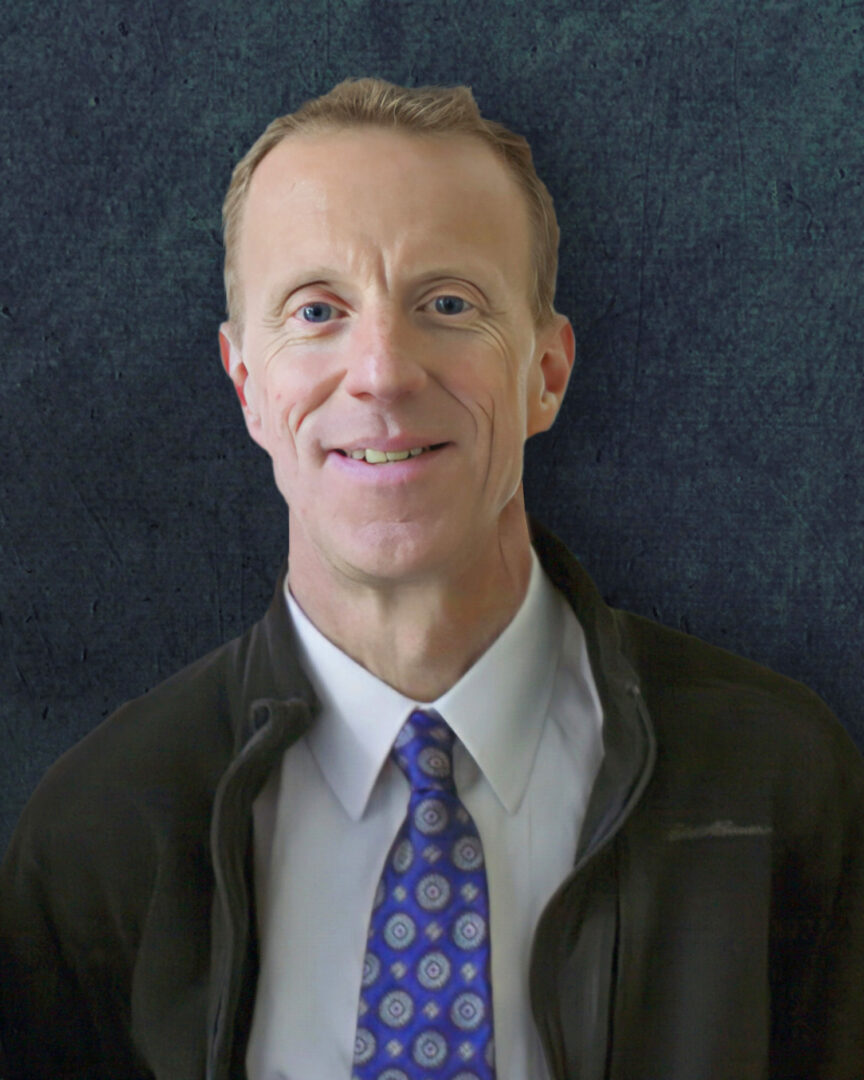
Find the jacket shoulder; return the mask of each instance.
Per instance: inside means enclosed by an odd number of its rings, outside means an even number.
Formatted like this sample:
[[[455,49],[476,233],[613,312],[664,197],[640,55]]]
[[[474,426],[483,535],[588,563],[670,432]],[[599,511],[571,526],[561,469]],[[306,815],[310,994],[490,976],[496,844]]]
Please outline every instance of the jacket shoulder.
[[[158,860],[166,842],[201,849],[205,845],[215,790],[234,752],[235,738],[232,721],[236,676],[248,646],[248,634],[214,650],[140,696],[125,703],[61,756],[46,772],[23,811],[7,855],[7,873],[12,864],[79,881],[95,868],[143,886],[142,877]]]
[[[719,704],[724,703],[731,707],[751,701],[769,709],[781,709],[785,715],[796,714],[827,722],[830,728],[838,723],[826,704],[804,684],[770,669],[763,665],[691,635],[629,612],[615,609],[613,614],[621,636],[622,647],[636,670],[647,694],[659,702],[666,696],[703,692]]]
[[[238,638],[202,657],[138,697],[124,703],[54,763],[35,792],[43,797],[56,790],[58,795],[66,796],[70,787],[85,789],[105,785],[117,788],[128,786],[163,784],[174,779],[188,788],[195,778],[223,769],[230,756],[233,742],[231,727],[233,670],[244,647],[244,638]]]
[[[864,760],[847,731],[822,699],[803,684],[755,662],[689,635],[628,612],[614,611],[623,649],[637,674],[656,735],[658,750],[657,781],[693,785],[696,796],[707,799],[715,780],[722,777],[724,789],[740,798],[779,808],[790,828],[809,829],[815,814],[841,815],[864,800]]]

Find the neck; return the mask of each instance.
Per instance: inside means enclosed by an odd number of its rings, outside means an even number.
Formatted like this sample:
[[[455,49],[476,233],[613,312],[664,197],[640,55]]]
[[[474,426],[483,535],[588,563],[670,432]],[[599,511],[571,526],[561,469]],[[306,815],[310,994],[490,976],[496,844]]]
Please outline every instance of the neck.
[[[510,623],[524,599],[531,574],[530,539],[523,507],[503,528],[499,528],[487,542],[449,571],[406,583],[374,581],[326,569],[302,547],[297,553],[292,539],[290,563],[291,592],[309,618],[327,638],[382,681],[417,702],[432,702],[453,686]]]

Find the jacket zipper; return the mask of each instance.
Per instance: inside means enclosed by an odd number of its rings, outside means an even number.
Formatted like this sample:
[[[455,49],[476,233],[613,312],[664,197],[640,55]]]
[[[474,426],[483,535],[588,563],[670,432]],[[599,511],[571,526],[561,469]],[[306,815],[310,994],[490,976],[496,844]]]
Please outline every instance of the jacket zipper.
[[[562,1046],[551,1045],[546,1026],[539,1023],[542,1012],[547,1012],[551,1004],[548,998],[543,1002],[539,1002],[538,971],[544,958],[538,947],[539,929],[547,918],[552,918],[552,913],[579,875],[595,857],[611,844],[638,804],[652,776],[656,755],[656,746],[651,723],[637,682],[628,686],[628,692],[636,701],[644,731],[648,738],[647,752],[638,778],[629,796],[617,816],[602,835],[596,838],[577,859],[573,869],[549,899],[538,921],[532,944],[529,972],[530,998],[547,1066],[554,1080],[578,1080],[567,1075],[563,1058],[564,1050]]]
[[[250,707],[250,713],[266,708],[266,718],[254,725],[258,728],[243,746],[227,770],[217,790],[212,817],[211,844],[216,896],[222,899],[222,924],[213,928],[213,952],[218,946],[220,937],[228,939],[216,984],[219,988],[210,1023],[210,1038],[206,1074],[207,1080],[230,1080],[230,1069],[234,1051],[234,1017],[240,992],[240,967],[248,954],[249,939],[254,930],[249,924],[249,899],[245,879],[245,849],[234,843],[227,849],[220,842],[226,810],[226,800],[232,798],[235,802],[248,798],[248,812],[243,812],[244,832],[251,818],[251,807],[263,781],[290,745],[304,734],[311,721],[309,706],[302,698],[289,701],[257,701]],[[244,936],[242,922],[244,902],[246,908],[245,949],[238,950],[238,940]],[[243,792],[251,773],[255,792]]]

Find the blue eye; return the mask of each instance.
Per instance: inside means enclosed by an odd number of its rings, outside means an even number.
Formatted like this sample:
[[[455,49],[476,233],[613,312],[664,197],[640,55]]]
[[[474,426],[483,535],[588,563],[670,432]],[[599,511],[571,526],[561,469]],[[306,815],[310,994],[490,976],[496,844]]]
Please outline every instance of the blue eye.
[[[463,313],[470,305],[463,298],[456,296],[440,296],[435,299],[434,304],[435,310],[439,313],[446,315],[457,315]]]
[[[306,321],[312,323],[320,323],[328,321],[331,317],[333,313],[333,306],[322,302],[308,304],[303,306],[300,310],[301,317]]]

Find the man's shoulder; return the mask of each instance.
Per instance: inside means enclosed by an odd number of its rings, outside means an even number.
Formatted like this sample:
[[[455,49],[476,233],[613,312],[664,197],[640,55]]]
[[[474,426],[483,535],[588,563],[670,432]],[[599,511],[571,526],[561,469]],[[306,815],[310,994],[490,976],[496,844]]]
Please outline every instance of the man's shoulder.
[[[80,779],[83,774],[115,774],[127,782],[138,773],[185,772],[206,769],[208,759],[221,760],[230,750],[233,685],[248,634],[223,645],[188,665],[140,695],[124,703],[79,742],[59,758],[45,777],[59,783],[70,772]]]
[[[205,836],[214,794],[243,737],[237,726],[243,713],[247,674],[262,623],[256,623],[245,633],[206,654],[141,695],[127,701],[57,759],[47,771],[27,804],[17,831],[50,846],[57,855],[67,836],[74,836],[77,846],[90,830],[109,846],[114,835],[121,846],[135,835],[158,835],[169,820]]]
[[[532,537],[546,572],[571,605],[586,634],[601,684],[609,671],[620,680],[619,659],[635,673],[663,754],[695,752],[700,746],[715,756],[731,746],[735,755],[763,756],[769,762],[786,757],[788,765],[801,768],[808,759],[813,763],[824,762],[829,774],[835,761],[848,763],[853,772],[864,772],[864,764],[849,735],[824,702],[804,684],[725,649],[642,616],[607,606],[589,575],[562,542],[540,524],[532,520]]]
[[[850,738],[824,702],[804,684],[721,647],[639,615],[608,606],[582,566],[559,539],[532,520],[534,542],[547,573],[571,605],[583,627],[596,663],[605,670],[597,671],[602,683],[609,665],[619,678],[618,659],[623,657],[636,676],[658,736],[671,735],[682,728],[690,739],[706,738],[713,732],[719,737],[734,729],[739,739],[757,741],[782,739],[803,748],[815,741],[839,752],[856,755]]]
[[[688,699],[710,706],[721,714],[749,712],[774,718],[782,717],[792,724],[797,717],[805,721],[827,722],[832,729],[838,723],[822,699],[804,684],[743,656],[692,635],[627,611],[614,608],[614,617],[621,635],[622,647],[638,674],[646,697],[660,707],[679,706]]]
[[[235,756],[258,729],[262,704],[288,703],[299,698],[312,705],[315,697],[301,669],[283,591],[284,565],[267,612],[240,636],[216,648],[141,695],[126,702],[54,763],[31,798],[21,822],[23,827],[61,829],[65,820],[79,835],[83,825],[111,816],[132,818],[149,817],[157,829],[160,819],[183,823],[184,818],[204,821],[211,809],[215,791]],[[64,811],[73,806],[74,815]]]
[[[822,806],[860,803],[864,795],[864,761],[846,730],[824,701],[804,684],[723,648],[632,613],[614,611],[623,649],[637,674],[658,742],[658,778],[663,786],[691,785],[698,796],[706,799],[715,780],[723,777],[725,789],[748,799],[756,797],[783,807],[790,826],[801,813],[800,826]]]

